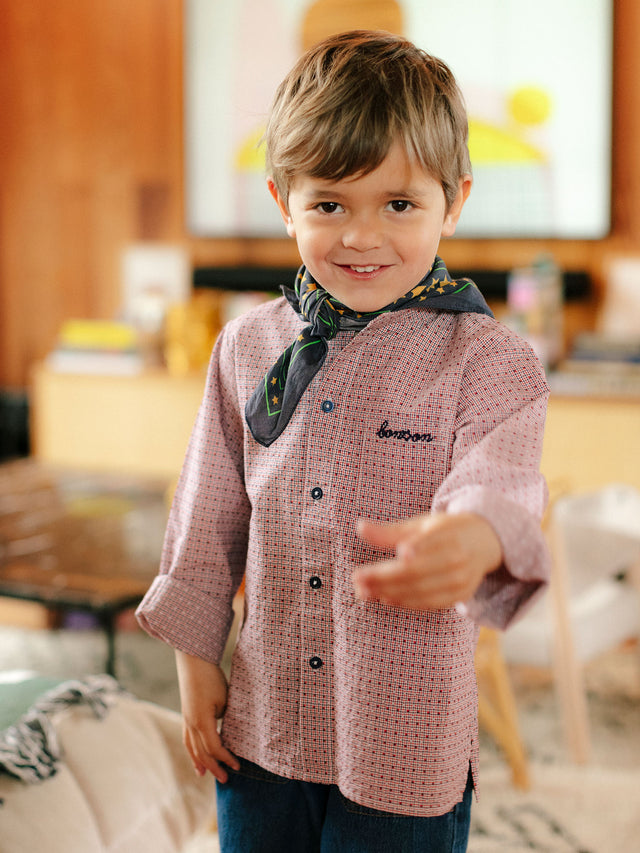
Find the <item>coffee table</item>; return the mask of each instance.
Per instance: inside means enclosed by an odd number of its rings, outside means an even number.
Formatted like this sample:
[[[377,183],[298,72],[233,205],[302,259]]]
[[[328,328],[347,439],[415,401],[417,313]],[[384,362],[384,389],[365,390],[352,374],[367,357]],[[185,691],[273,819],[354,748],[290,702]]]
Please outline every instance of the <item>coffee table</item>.
[[[50,469],[30,459],[0,465],[0,596],[38,602],[62,617],[71,610],[91,613],[106,634],[107,648],[105,671],[114,676],[116,661],[116,626],[118,614],[139,604],[157,571],[167,513],[165,497],[166,483],[121,476],[88,474]]]

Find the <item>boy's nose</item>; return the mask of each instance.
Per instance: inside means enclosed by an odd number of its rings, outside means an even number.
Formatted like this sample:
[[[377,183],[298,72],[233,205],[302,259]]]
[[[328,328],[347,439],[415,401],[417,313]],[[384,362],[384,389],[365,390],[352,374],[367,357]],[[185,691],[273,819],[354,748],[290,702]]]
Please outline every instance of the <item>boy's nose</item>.
[[[352,218],[345,226],[342,235],[342,243],[345,248],[351,248],[361,252],[380,247],[384,240],[384,236],[378,222],[367,217]]]

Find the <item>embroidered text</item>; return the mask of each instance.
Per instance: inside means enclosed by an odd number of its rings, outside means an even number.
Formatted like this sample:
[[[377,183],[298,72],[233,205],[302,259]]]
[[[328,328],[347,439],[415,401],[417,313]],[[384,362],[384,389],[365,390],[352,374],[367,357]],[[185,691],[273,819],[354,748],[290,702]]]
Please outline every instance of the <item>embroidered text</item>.
[[[390,438],[407,441],[418,442],[430,442],[434,440],[432,433],[412,433],[409,429],[397,430],[389,429],[389,424],[386,419],[376,433],[377,437],[382,438]]]

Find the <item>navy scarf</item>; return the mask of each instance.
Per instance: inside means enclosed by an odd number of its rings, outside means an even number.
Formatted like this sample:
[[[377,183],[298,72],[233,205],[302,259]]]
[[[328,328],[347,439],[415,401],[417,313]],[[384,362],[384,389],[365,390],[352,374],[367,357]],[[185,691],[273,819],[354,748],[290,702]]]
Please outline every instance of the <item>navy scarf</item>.
[[[270,446],[283,432],[309,383],[324,363],[328,348],[326,343],[342,329],[362,329],[373,319],[382,314],[407,308],[426,308],[439,311],[492,314],[477,286],[468,278],[452,280],[443,261],[436,256],[433,267],[418,285],[406,294],[378,311],[366,313],[355,312],[335,299],[316,282],[304,266],[299,269],[293,289],[282,288],[284,294],[298,315],[309,323],[267,373],[246,404],[245,411],[246,420],[254,439],[264,446]]]

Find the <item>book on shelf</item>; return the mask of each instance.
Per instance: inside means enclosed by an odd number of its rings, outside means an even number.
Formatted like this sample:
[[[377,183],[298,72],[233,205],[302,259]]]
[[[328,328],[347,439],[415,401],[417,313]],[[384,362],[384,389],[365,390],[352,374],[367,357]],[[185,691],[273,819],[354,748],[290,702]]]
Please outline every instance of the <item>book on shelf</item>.
[[[129,324],[114,321],[94,320],[68,320],[61,326],[56,347],[46,358],[46,363],[51,369],[59,372],[110,375],[134,375],[141,372],[146,364],[138,342],[138,334],[135,328]]]
[[[633,398],[640,398],[640,337],[630,337],[608,336],[595,333],[584,333],[577,336],[569,357],[560,363],[548,376],[551,392],[567,395]]]
[[[633,364],[640,365],[640,334],[631,336],[608,335],[592,332],[585,332],[576,336],[570,357],[572,361],[585,361],[597,363],[624,364]]]

